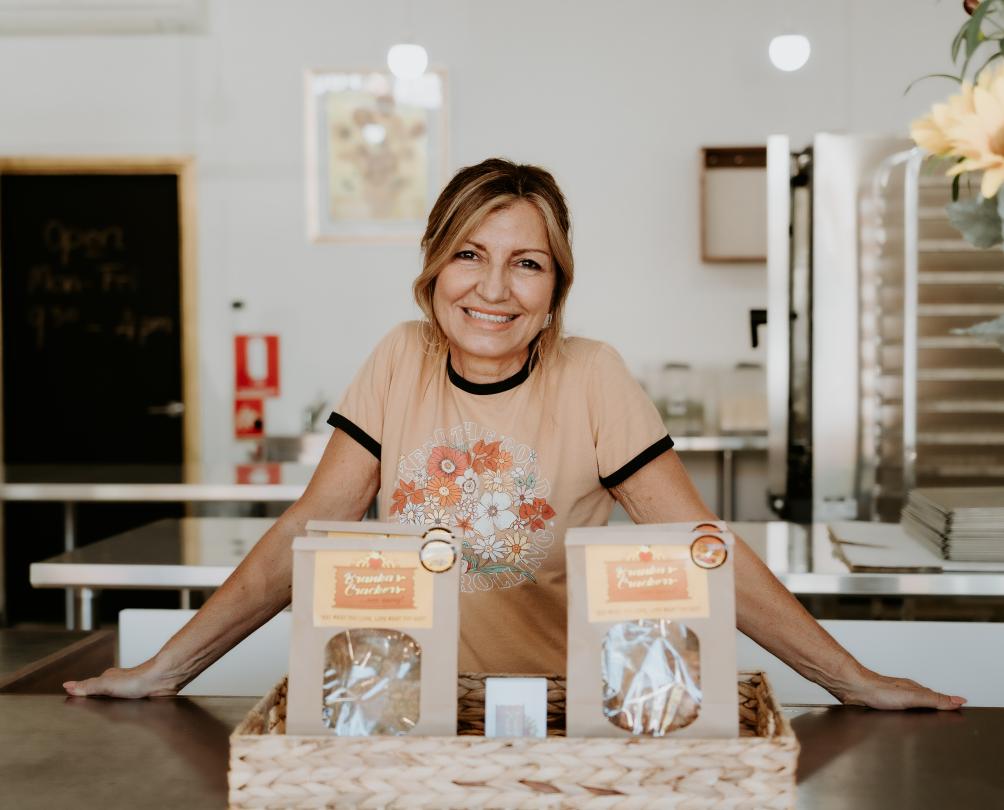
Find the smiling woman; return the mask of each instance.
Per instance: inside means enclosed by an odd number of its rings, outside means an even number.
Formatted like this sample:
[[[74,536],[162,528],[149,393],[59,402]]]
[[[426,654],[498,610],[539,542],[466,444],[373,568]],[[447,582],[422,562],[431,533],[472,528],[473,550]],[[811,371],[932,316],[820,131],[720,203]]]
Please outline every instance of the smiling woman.
[[[570,219],[566,203],[553,175],[537,167],[517,165],[501,159],[491,159],[459,171],[445,188],[433,208],[422,243],[425,259],[422,271],[414,283],[415,298],[427,318],[426,333],[433,354],[440,359],[449,351],[455,368],[480,382],[501,378],[521,367],[531,351],[538,358],[546,358],[557,349],[562,331],[564,305],[575,273],[570,238]]]
[[[521,200],[488,215],[478,228],[463,242],[453,258],[438,274],[433,295],[433,315],[449,341],[452,366],[464,377],[475,382],[493,382],[515,373],[528,358],[528,347],[544,326],[553,299],[555,275],[543,219],[534,205]]]
[[[573,276],[568,208],[552,176],[540,168],[493,159],[460,171],[443,191],[433,209],[423,241],[424,264],[413,290],[427,320],[395,326],[368,357],[328,421],[336,428],[310,485],[197,615],[155,658],[133,671],[113,670],[96,679],[66,685],[73,694],[157,695],[176,691],[236,642],[284,606],[290,590],[290,543],[307,519],[359,520],[376,493],[382,519],[454,530],[462,544],[460,666],[463,671],[505,673],[562,673],[566,663],[566,580],[564,538],[569,527],[604,525],[618,500],[636,523],[662,523],[714,519],[681,465],[660,416],[616,351],[602,342],[562,335],[562,313]],[[735,545],[737,624],[742,631],[842,700],[879,707],[932,706],[955,709],[960,702],[905,680],[886,678],[863,668],[814,621],[738,537]]]

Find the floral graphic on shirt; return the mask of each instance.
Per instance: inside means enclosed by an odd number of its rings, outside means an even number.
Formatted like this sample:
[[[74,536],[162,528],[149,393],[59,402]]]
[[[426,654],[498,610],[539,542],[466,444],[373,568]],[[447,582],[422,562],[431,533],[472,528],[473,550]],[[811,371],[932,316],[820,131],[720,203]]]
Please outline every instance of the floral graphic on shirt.
[[[532,530],[545,528],[546,521],[556,516],[554,510],[544,499],[539,498],[535,498],[531,503],[524,503],[519,508],[520,518],[527,523]]]
[[[537,581],[535,574],[546,559],[554,540],[555,511],[548,501],[551,485],[540,474],[537,451],[510,438],[468,421],[448,430],[440,429],[418,449],[400,458],[396,486],[391,496],[390,514],[404,524],[450,526],[462,541],[461,588],[466,592],[494,590]]]
[[[427,463],[427,470],[430,476],[438,476],[455,477],[463,474],[470,465],[468,455],[455,449],[441,446],[434,449]]]
[[[429,482],[426,487],[426,495],[428,499],[444,506],[452,506],[458,504],[461,498],[461,491],[455,479],[445,476],[435,476]]]
[[[393,493],[394,504],[391,512],[402,512],[408,504],[417,505],[424,503],[425,497],[422,491],[416,489],[416,485],[412,483],[402,481],[400,487]]]

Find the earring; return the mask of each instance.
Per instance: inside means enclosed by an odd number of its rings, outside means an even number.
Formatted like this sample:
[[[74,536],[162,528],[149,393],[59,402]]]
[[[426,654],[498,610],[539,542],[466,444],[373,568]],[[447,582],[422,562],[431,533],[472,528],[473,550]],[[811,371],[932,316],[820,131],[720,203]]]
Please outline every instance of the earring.
[[[543,328],[546,328],[550,326],[552,322],[552,313],[547,313],[543,323]]]

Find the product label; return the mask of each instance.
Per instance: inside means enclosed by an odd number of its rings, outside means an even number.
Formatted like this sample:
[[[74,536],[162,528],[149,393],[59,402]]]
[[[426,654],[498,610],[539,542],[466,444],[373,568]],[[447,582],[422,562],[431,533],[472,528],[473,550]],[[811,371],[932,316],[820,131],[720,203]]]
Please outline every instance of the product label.
[[[433,627],[433,600],[432,575],[420,566],[418,552],[317,551],[315,555],[314,584],[314,626],[372,627]]]
[[[590,622],[604,622],[639,619],[675,619],[708,617],[709,613],[707,572],[692,563],[689,546],[678,545],[634,546],[599,546],[586,546],[587,596]]]

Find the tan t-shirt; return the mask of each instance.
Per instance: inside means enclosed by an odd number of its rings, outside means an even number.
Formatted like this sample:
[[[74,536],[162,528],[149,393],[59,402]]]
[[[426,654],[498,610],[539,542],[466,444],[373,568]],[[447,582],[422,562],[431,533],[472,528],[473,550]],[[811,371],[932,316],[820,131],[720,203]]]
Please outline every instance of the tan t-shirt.
[[[471,384],[443,360],[434,365],[427,356],[419,322],[400,324],[381,341],[361,369],[329,419],[381,460],[380,519],[423,525],[449,524],[463,540],[460,667],[463,671],[534,674],[565,671],[566,611],[564,534],[568,527],[606,524],[615,502],[608,490],[673,446],[657,411],[613,348],[600,342],[578,338],[565,339],[558,362],[549,367],[527,367],[499,384]]]

